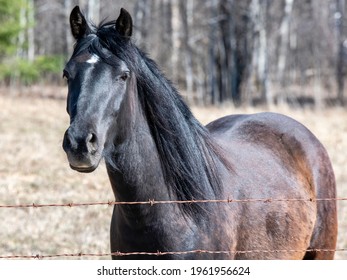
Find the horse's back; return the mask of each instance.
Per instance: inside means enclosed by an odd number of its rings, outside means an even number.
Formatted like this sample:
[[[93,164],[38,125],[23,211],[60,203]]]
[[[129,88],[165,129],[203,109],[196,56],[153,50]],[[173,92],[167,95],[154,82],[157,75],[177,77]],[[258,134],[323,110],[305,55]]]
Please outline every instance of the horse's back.
[[[235,198],[243,199],[247,198],[300,199],[309,200],[305,202],[274,202],[263,205],[256,205],[249,203],[240,209],[242,215],[259,215],[258,219],[253,219],[253,223],[243,220],[238,228],[250,232],[254,231],[254,235],[242,233],[242,239],[238,241],[239,249],[250,249],[250,246],[257,247],[268,244],[275,250],[277,241],[279,247],[283,249],[280,244],[285,241],[293,246],[307,246],[301,249],[327,249],[333,251],[308,251],[303,258],[327,259],[333,258],[336,244],[337,226],[336,201],[315,201],[314,198],[336,198],[335,179],[329,158],[325,149],[316,137],[305,126],[290,118],[279,114],[269,113],[261,113],[252,115],[238,115],[228,116],[217,120],[207,125],[208,129],[225,151],[227,156],[233,164],[234,173],[229,179],[230,184],[226,184],[226,195],[230,194]],[[296,254],[288,253],[255,256],[262,258],[297,258],[302,252]],[[261,239],[265,242],[261,244],[255,240],[251,240],[256,234],[263,235]],[[239,244],[247,243],[252,245],[243,246]],[[245,257],[253,258],[254,254]],[[287,250],[299,249],[295,247]],[[308,201],[312,198],[312,202]]]

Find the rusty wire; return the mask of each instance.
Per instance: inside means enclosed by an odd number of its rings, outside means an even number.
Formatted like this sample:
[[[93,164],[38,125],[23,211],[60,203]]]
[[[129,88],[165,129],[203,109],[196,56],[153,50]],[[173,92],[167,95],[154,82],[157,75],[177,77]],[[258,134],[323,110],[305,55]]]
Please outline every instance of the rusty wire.
[[[115,256],[119,257],[130,256],[138,256],[142,255],[153,256],[176,255],[197,254],[225,254],[232,255],[241,254],[264,253],[275,253],[298,252],[346,252],[347,248],[339,248],[337,249],[313,249],[281,250],[264,250],[260,249],[248,250],[219,250],[221,251],[204,250],[176,251],[172,252],[168,251],[164,252],[156,251],[158,252],[119,252],[119,251],[111,253],[81,253],[83,252],[75,253],[56,254],[46,255],[42,255],[38,254],[34,255],[0,255],[0,259],[40,259],[57,258],[61,258],[80,257],[78,258],[87,257],[108,257]]]
[[[205,203],[237,203],[260,202],[266,203],[275,202],[309,202],[332,201],[347,201],[347,198],[343,197],[341,198],[278,198],[242,199],[233,199],[207,200],[165,200],[165,201],[150,199],[147,201],[142,201],[126,202],[120,201],[88,202],[76,203],[72,202],[68,203],[48,203],[44,204],[40,203],[22,204],[15,204],[9,205],[1,204],[0,208],[33,208],[56,207],[69,207],[94,206],[99,206],[106,205],[110,206],[117,205],[148,205],[152,206],[160,204],[182,204]]]
[[[44,204],[40,203],[4,205],[1,203],[0,208],[33,208],[56,207],[68,207],[97,206],[108,205],[106,206],[119,205],[147,205],[152,206],[162,204],[181,204],[204,203],[250,203],[261,202],[265,203],[276,202],[309,202],[332,201],[347,201],[347,198],[343,197],[339,198],[309,198],[305,199],[297,198],[274,198],[252,199],[235,199],[205,200],[171,200],[163,201],[151,199],[147,201],[125,202],[120,201],[90,202],[76,203],[72,202],[68,203],[48,203]],[[34,255],[0,255],[0,259],[43,259],[52,258],[89,257],[132,256],[146,255],[151,256],[176,255],[195,254],[231,254],[229,255],[256,253],[273,253],[296,252],[338,252],[347,252],[347,248],[340,248],[338,249],[314,249],[292,250],[263,250],[259,249],[251,250],[242,250],[238,251],[234,250],[223,250],[219,251],[203,250],[180,251],[172,252],[124,252],[102,253],[72,253],[60,254],[42,255],[38,254]]]

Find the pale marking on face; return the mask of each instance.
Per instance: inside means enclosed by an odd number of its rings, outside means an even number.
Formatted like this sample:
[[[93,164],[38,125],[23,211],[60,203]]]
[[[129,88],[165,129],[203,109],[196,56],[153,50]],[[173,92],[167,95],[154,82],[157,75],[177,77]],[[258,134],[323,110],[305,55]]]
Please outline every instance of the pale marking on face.
[[[86,61],[86,62],[90,64],[94,64],[98,62],[100,58],[98,58],[100,57],[94,54]]]

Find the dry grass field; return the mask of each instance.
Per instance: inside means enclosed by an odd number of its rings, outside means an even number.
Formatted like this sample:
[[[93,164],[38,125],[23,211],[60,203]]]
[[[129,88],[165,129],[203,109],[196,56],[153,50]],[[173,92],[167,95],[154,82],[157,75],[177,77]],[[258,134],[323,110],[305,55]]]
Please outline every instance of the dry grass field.
[[[79,174],[70,169],[61,146],[63,134],[68,125],[68,117],[65,111],[65,102],[63,98],[53,99],[46,96],[38,98],[22,97],[10,97],[6,94],[0,94],[0,205],[54,203],[109,201],[114,199],[103,164],[93,174]],[[0,208],[0,256],[23,255],[43,255],[73,253],[109,253],[109,227],[112,211],[111,206],[91,206],[87,207],[17,208]],[[303,111],[293,111],[286,108],[272,110],[289,115],[303,123],[314,132],[327,148],[332,160],[336,176],[339,197],[347,197],[347,128],[347,109],[328,109],[321,112]],[[221,108],[192,108],[195,114],[204,124],[225,114],[239,113],[253,113],[260,110],[244,108],[237,110],[231,107]],[[347,201],[338,202],[339,221],[339,231],[338,248],[347,248]],[[336,252],[336,259],[347,259],[347,252]],[[58,89],[58,96],[64,97],[65,89]]]

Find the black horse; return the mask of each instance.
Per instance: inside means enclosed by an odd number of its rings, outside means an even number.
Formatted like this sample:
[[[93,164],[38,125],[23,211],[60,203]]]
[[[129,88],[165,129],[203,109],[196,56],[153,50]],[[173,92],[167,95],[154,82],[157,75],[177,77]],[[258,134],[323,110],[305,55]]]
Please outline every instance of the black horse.
[[[107,170],[116,200],[129,202],[144,201],[239,199],[300,199],[305,201],[285,201],[236,203],[172,203],[153,205],[115,205],[111,225],[111,252],[162,252],[195,251],[185,254],[128,255],[123,258],[189,259],[333,259],[336,244],[337,228],[336,201],[316,201],[315,198],[335,198],[335,181],[331,164],[326,151],[314,135],[300,123],[282,115],[270,113],[228,116],[217,120],[204,127],[195,118],[176,90],[160,71],[155,63],[132,43],[132,17],[122,8],[117,21],[104,23],[97,27],[88,24],[79,8],[75,6],[70,17],[72,34],[77,41],[71,58],[63,70],[68,83],[67,111],[71,117],[70,126],[65,134],[63,143],[71,168],[80,172],[92,172],[97,168],[101,158],[105,159]],[[198,250],[219,251],[231,251],[227,254],[194,253]]]

